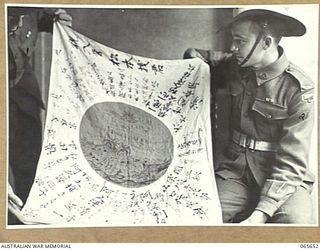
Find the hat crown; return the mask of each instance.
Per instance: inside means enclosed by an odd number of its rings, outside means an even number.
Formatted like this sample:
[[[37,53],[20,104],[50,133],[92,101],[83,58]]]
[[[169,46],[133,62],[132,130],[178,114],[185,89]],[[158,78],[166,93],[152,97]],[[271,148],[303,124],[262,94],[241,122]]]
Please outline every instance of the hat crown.
[[[284,7],[279,7],[269,6],[267,7],[260,8],[254,7],[237,8],[233,9],[233,17],[235,17],[244,12],[252,10],[261,10],[275,12],[279,14],[285,15],[289,17],[288,8]]]
[[[265,19],[266,18],[273,23],[273,27],[275,27],[278,33],[282,36],[303,36],[306,32],[306,28],[303,23],[296,18],[289,15],[288,12],[288,8],[280,6],[274,7],[272,6],[268,6],[263,8],[259,8],[255,7],[255,8],[250,7],[242,8],[238,8],[233,11],[234,17],[231,24],[242,20],[254,18],[259,18],[260,17]]]

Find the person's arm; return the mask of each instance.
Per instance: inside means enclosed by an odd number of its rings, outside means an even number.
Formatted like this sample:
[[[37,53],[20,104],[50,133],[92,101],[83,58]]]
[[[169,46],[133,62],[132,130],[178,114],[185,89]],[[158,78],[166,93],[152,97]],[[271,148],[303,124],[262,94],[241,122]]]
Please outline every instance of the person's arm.
[[[276,156],[276,162],[274,166],[272,166],[272,173],[266,181],[262,190],[260,200],[253,214],[246,220],[242,223],[263,223],[277,211],[281,206],[295,191],[297,186],[301,185],[307,170],[313,124],[313,100],[314,90],[312,89],[297,92],[291,101],[288,108],[288,117],[283,125],[283,131],[280,143],[280,149]]]
[[[222,62],[226,61],[232,57],[232,54],[219,51],[205,50],[193,48],[190,48],[186,50],[183,57],[185,59],[195,58],[199,58],[210,65],[210,66],[214,67],[221,63]]]
[[[231,66],[230,67],[230,63],[232,58],[232,54],[218,51],[206,50],[191,48],[190,48],[185,51],[183,58],[186,59],[195,58],[199,58],[208,64],[210,68],[211,80],[211,85],[215,88],[224,88],[226,85],[228,74],[230,74],[229,70]]]

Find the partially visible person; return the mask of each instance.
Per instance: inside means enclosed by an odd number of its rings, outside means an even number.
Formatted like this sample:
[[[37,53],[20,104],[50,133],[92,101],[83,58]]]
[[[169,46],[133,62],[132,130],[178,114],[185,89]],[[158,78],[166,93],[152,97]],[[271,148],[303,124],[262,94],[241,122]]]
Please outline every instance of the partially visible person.
[[[42,140],[42,126],[40,118],[40,110],[45,108],[42,100],[38,82],[32,68],[30,61],[35,48],[38,32],[52,32],[53,28],[53,22],[58,21],[62,24],[72,26],[72,18],[65,10],[59,9],[48,9],[24,7],[8,7],[8,54],[9,84],[9,172],[8,199],[8,208],[10,212],[8,218],[8,224],[16,224],[23,223],[23,219],[20,214],[20,211],[26,201],[34,179],[38,160],[40,155]]]
[[[286,14],[264,9],[248,9],[237,15],[227,27],[231,32],[232,38],[231,53],[225,53],[195,49],[188,49],[185,54],[185,58],[199,57],[211,66],[212,78],[212,85],[226,85],[231,97],[231,136],[224,157],[215,170],[218,191],[222,209],[224,223],[260,224],[267,223],[309,224],[313,222],[313,208],[311,196],[312,186],[314,182],[314,176],[309,170],[308,162],[313,124],[314,94],[314,86],[312,81],[299,67],[288,61],[284,50],[279,44],[282,37],[301,36],[305,34],[306,29],[303,23]]]

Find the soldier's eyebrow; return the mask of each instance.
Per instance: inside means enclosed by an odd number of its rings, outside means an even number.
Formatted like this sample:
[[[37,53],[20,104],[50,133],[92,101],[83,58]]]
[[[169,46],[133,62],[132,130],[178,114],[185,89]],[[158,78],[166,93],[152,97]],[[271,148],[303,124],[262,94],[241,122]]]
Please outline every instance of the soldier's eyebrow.
[[[247,39],[247,36],[245,36],[237,34],[233,34],[232,37],[235,38]]]

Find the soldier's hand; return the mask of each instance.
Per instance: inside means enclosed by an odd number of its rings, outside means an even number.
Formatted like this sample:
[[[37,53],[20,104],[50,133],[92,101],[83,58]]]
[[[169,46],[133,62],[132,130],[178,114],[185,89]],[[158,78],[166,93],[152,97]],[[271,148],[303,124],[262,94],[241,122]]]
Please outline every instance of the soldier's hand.
[[[186,50],[184,54],[184,59],[195,58],[199,58],[205,62],[212,66],[216,66],[217,65],[221,62],[230,59],[232,56],[232,54],[219,51],[203,50],[201,50],[193,48],[190,48]]]
[[[8,185],[8,208],[11,213],[16,216],[16,217],[19,221],[24,222],[24,219],[22,215],[21,214],[21,208],[23,207],[23,203],[21,199],[14,193],[12,188],[11,185]]]
[[[208,60],[202,56],[202,55],[199,51],[194,48],[190,48],[186,50],[184,54],[184,59],[199,58],[205,62],[208,63]]]
[[[244,225],[259,224],[263,224],[267,221],[268,217],[268,215],[261,211],[257,210],[255,210],[247,219],[239,223]]]
[[[63,25],[65,25],[71,27],[72,27],[72,17],[65,11],[67,10],[61,9],[57,9],[54,13],[54,21],[58,21],[59,22]]]

